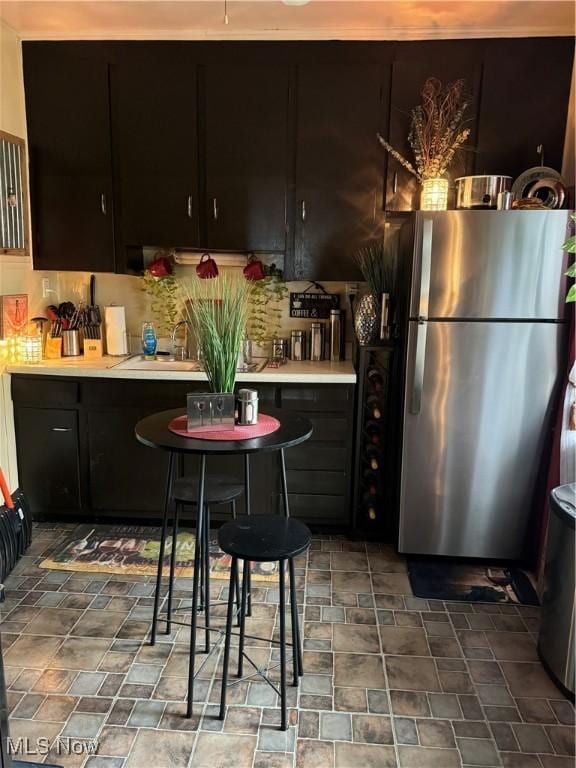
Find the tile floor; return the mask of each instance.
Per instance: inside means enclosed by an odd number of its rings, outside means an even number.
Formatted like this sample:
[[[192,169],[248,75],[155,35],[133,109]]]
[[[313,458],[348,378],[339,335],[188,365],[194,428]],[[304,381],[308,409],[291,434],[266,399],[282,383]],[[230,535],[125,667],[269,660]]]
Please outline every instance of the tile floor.
[[[216,719],[220,671],[215,656],[205,665],[196,686],[196,711],[193,720],[183,718],[187,668],[188,629],[179,626],[153,648],[147,644],[153,589],[152,579],[39,570],[40,559],[67,533],[67,526],[37,525],[33,545],[8,580],[1,628],[14,744],[45,753],[22,758],[77,768],[328,768],[456,768],[460,766],[516,768],[572,768],[574,764],[574,710],[551,683],[539,663],[535,647],[539,610],[528,607],[478,605],[421,600],[412,596],[402,559],[383,545],[315,537],[310,553],[298,561],[299,598],[303,611],[305,671],[298,693],[289,687],[292,725],[286,734],[277,730],[276,694],[256,677],[231,687],[225,722]],[[277,611],[277,588],[260,583],[254,590],[254,609],[248,632],[265,637],[273,635]],[[268,663],[270,651],[263,642],[254,641],[249,651],[259,666]],[[57,754],[55,743],[78,749],[98,743],[97,754]],[[189,604],[189,581],[179,580],[177,596],[182,605]],[[213,590],[225,590],[225,581],[214,581]]]

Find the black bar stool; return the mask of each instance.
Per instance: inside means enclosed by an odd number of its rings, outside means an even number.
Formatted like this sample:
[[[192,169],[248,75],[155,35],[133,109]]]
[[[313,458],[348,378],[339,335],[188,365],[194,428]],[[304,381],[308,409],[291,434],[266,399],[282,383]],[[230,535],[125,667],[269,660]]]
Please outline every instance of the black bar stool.
[[[234,585],[238,576],[238,559],[243,559],[242,599],[240,613],[240,629],[238,667],[237,676],[242,678],[244,657],[249,658],[244,651],[248,579],[251,562],[279,562],[279,601],[280,641],[271,640],[280,645],[280,692],[267,676],[262,675],[271,687],[281,696],[281,730],[287,730],[286,677],[285,565],[287,560],[289,573],[293,663],[293,685],[298,686],[298,677],[303,674],[294,567],[294,558],[307,550],[311,543],[311,534],[308,528],[298,520],[278,515],[256,515],[240,517],[223,525],[218,532],[219,547],[232,557],[230,576],[224,651],[223,672],[219,718],[223,720],[225,713],[234,601]]]
[[[201,530],[196,542],[200,550],[200,567],[199,571],[200,591],[200,610],[205,610],[206,652],[209,652],[210,622],[210,511],[212,506],[229,504],[232,518],[236,520],[236,499],[244,493],[243,485],[231,483],[226,476],[216,475],[206,481],[204,491],[204,512],[202,518],[202,525],[198,525],[198,514],[196,524],[196,531]],[[173,481],[171,489],[171,498],[175,505],[173,524],[166,617],[166,634],[170,634],[171,628],[177,541],[180,521],[185,505],[196,506],[198,497],[198,481],[196,477],[185,476]],[[155,641],[160,604],[160,590],[158,586],[156,592],[151,637],[151,645]],[[235,595],[238,608],[240,607],[240,594],[239,579],[235,584]],[[163,557],[159,563],[159,569],[157,575],[158,585],[162,582]],[[164,525],[162,531],[161,552],[165,547],[166,531]]]

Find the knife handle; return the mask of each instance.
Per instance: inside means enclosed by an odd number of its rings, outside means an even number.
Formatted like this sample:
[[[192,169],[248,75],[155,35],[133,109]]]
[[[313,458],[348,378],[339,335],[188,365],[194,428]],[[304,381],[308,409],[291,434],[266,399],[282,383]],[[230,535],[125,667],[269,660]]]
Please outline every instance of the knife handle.
[[[10,509],[14,509],[14,503],[10,494],[7,482],[3,472],[0,468],[0,490],[2,493],[6,507]]]

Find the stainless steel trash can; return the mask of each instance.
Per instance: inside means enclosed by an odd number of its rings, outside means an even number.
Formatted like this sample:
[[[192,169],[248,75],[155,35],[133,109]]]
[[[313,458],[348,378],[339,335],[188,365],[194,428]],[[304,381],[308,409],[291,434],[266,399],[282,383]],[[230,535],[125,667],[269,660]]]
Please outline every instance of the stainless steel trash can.
[[[557,487],[550,494],[550,517],[544,575],[544,588],[538,649],[542,663],[556,684],[568,698],[574,699],[575,685],[575,522],[576,514],[576,484],[572,483]]]

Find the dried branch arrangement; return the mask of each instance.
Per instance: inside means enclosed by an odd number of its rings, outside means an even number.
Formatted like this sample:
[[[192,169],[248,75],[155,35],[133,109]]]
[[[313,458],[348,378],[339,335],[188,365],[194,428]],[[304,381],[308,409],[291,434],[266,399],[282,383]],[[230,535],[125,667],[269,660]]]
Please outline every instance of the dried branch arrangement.
[[[377,136],[380,143],[397,161],[420,181],[443,176],[453,160],[455,155],[470,135],[470,128],[464,128],[464,114],[470,100],[465,89],[465,81],[460,79],[443,87],[441,82],[435,78],[427,78],[422,91],[422,104],[411,110],[412,121],[408,139],[414,153],[415,161],[414,165],[405,158],[378,133]]]

